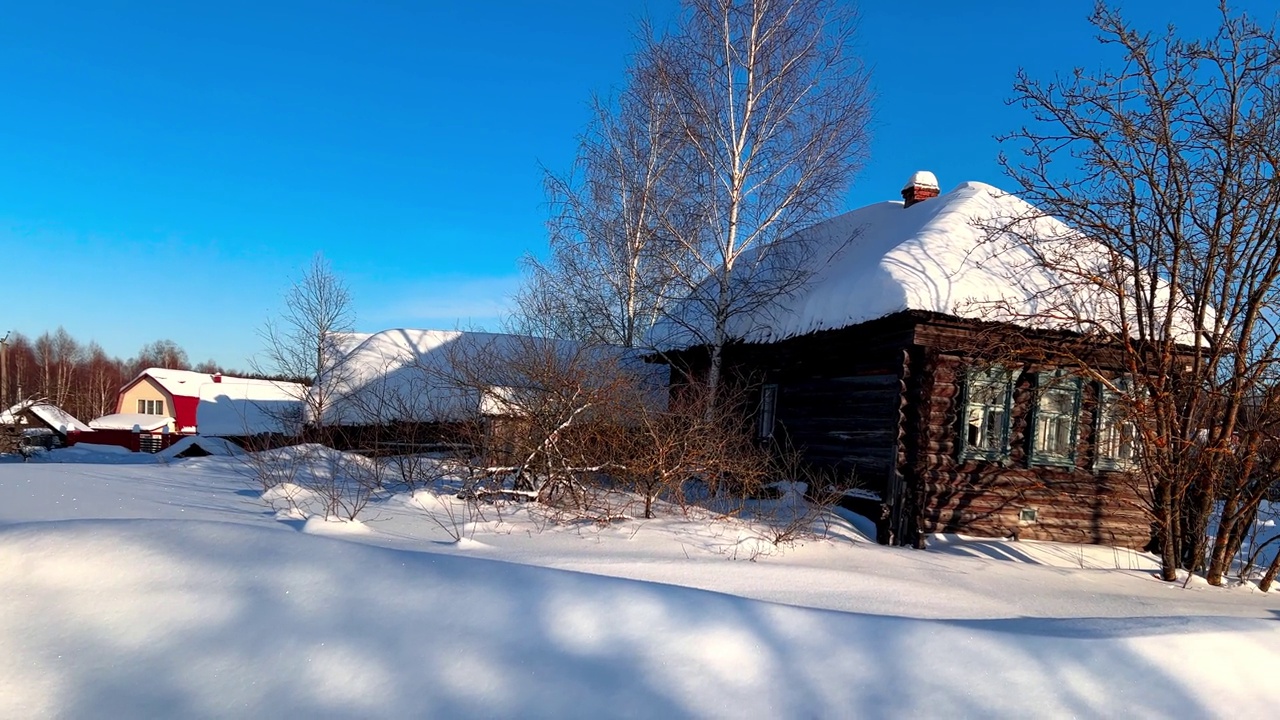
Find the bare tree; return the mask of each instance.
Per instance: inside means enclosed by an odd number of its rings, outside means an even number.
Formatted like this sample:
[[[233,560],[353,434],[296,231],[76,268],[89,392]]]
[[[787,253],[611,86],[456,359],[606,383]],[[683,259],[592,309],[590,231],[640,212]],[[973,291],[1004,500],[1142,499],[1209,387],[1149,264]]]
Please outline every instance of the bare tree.
[[[136,357],[131,362],[134,374],[151,367],[180,370],[188,370],[192,366],[185,350],[174,341],[170,339],[160,339],[143,346]]]
[[[108,356],[99,344],[93,340],[84,346],[61,327],[53,332],[43,332],[34,342],[18,332],[10,333],[4,346],[6,374],[0,381],[0,399],[6,407],[16,401],[39,400],[54,403],[78,418],[87,419],[113,412],[119,391],[138,360],[127,362]],[[170,354],[185,362],[185,354],[170,341],[162,341],[147,348],[165,343],[174,350]],[[147,366],[161,364],[154,361]]]
[[[38,392],[43,397],[60,406],[67,404],[74,391],[75,369],[82,359],[83,355],[80,345],[61,325],[54,333],[45,332],[33,343],[40,371],[40,384]]]
[[[1091,16],[1103,43],[1119,52],[1119,70],[1072,74],[1044,84],[1020,74],[1015,86],[1016,100],[1031,112],[1035,123],[1006,138],[1019,152],[1002,160],[1027,199],[1080,233],[1037,245],[1039,263],[1052,269],[1071,292],[1040,288],[1038,312],[1078,318],[1086,349],[1063,359],[1097,381],[1134,437],[1133,472],[1148,485],[1165,580],[1175,580],[1179,566],[1206,570],[1209,583],[1220,584],[1276,472],[1262,462],[1276,422],[1280,302],[1280,257],[1274,240],[1280,233],[1280,52],[1275,33],[1221,7],[1222,22],[1212,38],[1184,39],[1172,29],[1162,37],[1137,31],[1117,12],[1100,4]],[[1053,298],[1072,297],[1108,311],[1085,316]],[[1210,548],[1208,533],[1215,508],[1220,520]],[[1104,258],[1106,262],[1081,262],[1081,257]],[[1061,357],[1066,344],[1052,349]]]
[[[91,341],[86,350],[85,365],[82,372],[83,378],[83,392],[77,407],[67,407],[72,414],[85,420],[114,412],[120,390],[126,381],[123,364],[119,359],[110,358],[96,341]]]
[[[678,156],[679,141],[676,110],[648,55],[640,54],[628,72],[627,83],[615,101],[594,97],[592,125],[580,139],[575,171],[563,177],[547,171],[546,188],[554,214],[549,222],[550,254],[545,263],[530,255],[524,260],[529,279],[518,295],[518,329],[586,342],[635,347],[644,341],[677,279],[691,271],[663,237],[666,226],[683,226]]]
[[[868,148],[871,99],[867,71],[851,51],[855,20],[846,5],[826,0],[686,0],[679,28],[669,39],[649,41],[642,50],[663,92],[676,109],[683,211],[665,215],[681,222],[664,226],[679,254],[689,257],[697,272],[687,275],[681,314],[671,319],[696,341],[709,347],[708,386],[713,407],[720,381],[723,348],[743,331],[733,322],[799,287],[807,279],[800,265],[808,249],[800,230],[829,212],[860,166]]]
[[[341,362],[345,350],[342,346],[343,337],[352,330],[355,316],[351,295],[345,283],[332,269],[329,262],[318,253],[302,276],[285,294],[284,307],[279,317],[269,319],[259,333],[265,344],[261,361],[255,360],[252,365],[255,372],[280,377],[297,378],[313,385],[312,390],[299,399],[306,404],[311,421],[322,427],[325,422],[325,411],[331,401],[328,388],[340,386]],[[317,379],[327,374],[330,382],[318,384]]]

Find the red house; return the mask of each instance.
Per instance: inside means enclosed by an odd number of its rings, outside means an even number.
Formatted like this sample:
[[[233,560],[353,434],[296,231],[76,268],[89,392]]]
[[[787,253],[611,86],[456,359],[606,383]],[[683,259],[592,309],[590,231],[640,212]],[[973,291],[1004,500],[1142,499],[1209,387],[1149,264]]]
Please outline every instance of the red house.
[[[137,451],[155,452],[168,446],[184,436],[194,434],[227,437],[243,437],[265,433],[285,431],[291,418],[301,416],[301,399],[308,389],[301,384],[244,378],[161,368],[150,368],[143,371],[120,390],[115,413],[95,419],[89,424],[96,432],[94,442],[118,445]]]

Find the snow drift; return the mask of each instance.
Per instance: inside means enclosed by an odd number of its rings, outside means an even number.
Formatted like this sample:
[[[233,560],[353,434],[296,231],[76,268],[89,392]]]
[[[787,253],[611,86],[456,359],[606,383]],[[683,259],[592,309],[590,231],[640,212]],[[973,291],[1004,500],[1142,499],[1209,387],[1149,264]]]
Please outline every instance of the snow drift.
[[[8,717],[238,717],[311,716],[338,717],[800,717],[881,716],[1210,716],[1224,697],[1236,708],[1261,709],[1274,700],[1273,672],[1280,630],[1274,621],[1237,618],[926,620],[780,606],[712,592],[504,563],[480,558],[384,549],[290,532],[223,523],[127,520],[40,523],[0,529],[0,715]],[[1207,648],[1223,650],[1212,667],[1186,661]]]

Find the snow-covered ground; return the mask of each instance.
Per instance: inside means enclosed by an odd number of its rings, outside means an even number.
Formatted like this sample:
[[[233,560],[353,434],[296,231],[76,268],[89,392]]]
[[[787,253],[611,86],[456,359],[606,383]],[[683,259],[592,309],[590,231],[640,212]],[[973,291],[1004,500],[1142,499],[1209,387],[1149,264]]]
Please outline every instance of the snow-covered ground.
[[[1262,594],[1249,585],[1220,588],[1160,583],[1151,557],[1118,549],[936,537],[925,552],[876,546],[847,521],[833,519],[826,539],[776,548],[761,527],[672,516],[646,521],[557,523],[533,506],[488,507],[477,517],[463,503],[425,491],[378,495],[353,524],[316,519],[317,499],[285,484],[263,495],[252,460],[238,457],[160,458],[76,447],[23,463],[0,457],[0,717],[1012,717],[1273,717],[1280,699],[1280,593]]]

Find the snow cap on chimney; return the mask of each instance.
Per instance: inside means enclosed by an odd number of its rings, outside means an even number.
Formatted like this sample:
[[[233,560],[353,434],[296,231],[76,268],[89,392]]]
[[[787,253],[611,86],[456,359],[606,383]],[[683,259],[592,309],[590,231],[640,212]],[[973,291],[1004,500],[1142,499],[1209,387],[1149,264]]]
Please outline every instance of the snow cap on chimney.
[[[927,199],[936,197],[940,194],[937,178],[931,171],[916,171],[902,189],[901,194],[904,200],[904,208],[908,208],[917,203]]]

